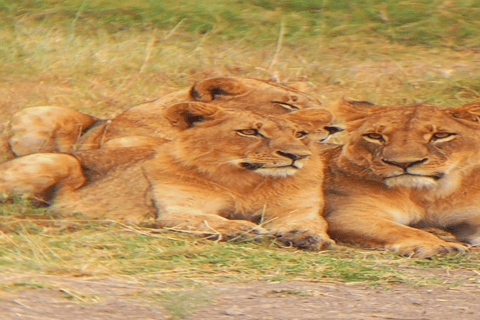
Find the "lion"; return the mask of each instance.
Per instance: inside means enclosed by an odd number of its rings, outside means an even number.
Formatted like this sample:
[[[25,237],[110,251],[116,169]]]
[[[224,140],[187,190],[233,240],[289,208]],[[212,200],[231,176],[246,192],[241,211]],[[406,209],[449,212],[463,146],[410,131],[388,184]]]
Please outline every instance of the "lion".
[[[333,132],[338,131],[336,127],[332,130],[329,126],[332,120],[331,112],[321,109],[307,109],[281,115],[271,116],[243,110],[226,109],[214,104],[197,102],[183,102],[171,106],[162,112],[169,125],[179,130],[176,139],[153,148],[149,158],[135,163],[117,167],[101,179],[80,188],[70,187],[71,192],[63,192],[60,187],[52,208],[60,212],[80,212],[92,217],[105,218],[139,223],[152,216],[155,226],[202,235],[224,240],[259,234],[273,234],[286,244],[309,250],[318,250],[329,247],[334,243],[327,234],[327,225],[321,214],[324,203],[320,196],[322,187],[322,157],[317,147],[318,141],[324,140]],[[36,184],[36,174],[31,173],[31,183]],[[35,154],[28,157],[42,157],[46,154]],[[35,166],[36,161],[29,161]]]
[[[459,241],[474,245],[480,244],[480,124],[480,103],[471,103],[455,108],[438,106],[424,103],[405,105],[378,106],[367,102],[342,100],[334,110],[334,114],[345,120],[346,132],[345,145],[330,149],[327,153],[324,190],[326,202],[324,215],[329,225],[329,233],[333,240],[371,247],[380,247],[414,257],[429,257],[435,254],[466,251],[466,246],[456,242],[447,242],[419,228],[430,227],[443,229],[453,233]]]
[[[5,134],[0,138],[0,142],[5,139],[9,140],[9,144],[0,145],[0,152],[7,154],[10,158],[40,152],[64,152],[71,153],[78,150],[87,150],[103,148],[111,150],[129,146],[135,153],[135,148],[147,145],[158,145],[167,141],[174,139],[177,131],[162,115],[162,111],[170,105],[184,101],[195,101],[221,105],[225,108],[252,110],[267,114],[281,114],[305,108],[319,108],[322,102],[294,88],[266,81],[244,78],[236,78],[218,77],[204,80],[196,83],[191,87],[165,96],[154,101],[131,108],[110,119],[106,120],[87,115],[72,109],[60,107],[37,107],[27,108],[13,115]],[[110,141],[119,138],[119,141]]]

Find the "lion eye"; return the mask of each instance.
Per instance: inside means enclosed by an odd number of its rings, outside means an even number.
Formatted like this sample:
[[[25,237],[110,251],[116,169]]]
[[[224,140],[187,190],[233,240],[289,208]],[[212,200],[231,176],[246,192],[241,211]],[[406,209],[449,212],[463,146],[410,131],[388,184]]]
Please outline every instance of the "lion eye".
[[[367,138],[372,140],[376,140],[382,142],[386,141],[385,140],[383,136],[384,135],[382,135],[378,133],[369,133],[362,135]]]
[[[237,130],[238,133],[242,135],[249,136],[261,136],[260,132],[256,129],[246,129],[242,130]]]
[[[299,110],[300,108],[297,106],[291,103],[279,101],[272,101],[272,102],[277,104],[283,108],[289,111]]]
[[[443,132],[437,132],[432,135],[431,141],[448,140],[449,140],[455,136],[456,134],[457,133]]]
[[[300,139],[301,138],[306,137],[304,136],[308,135],[308,132],[304,131],[300,131],[295,133],[295,137]]]

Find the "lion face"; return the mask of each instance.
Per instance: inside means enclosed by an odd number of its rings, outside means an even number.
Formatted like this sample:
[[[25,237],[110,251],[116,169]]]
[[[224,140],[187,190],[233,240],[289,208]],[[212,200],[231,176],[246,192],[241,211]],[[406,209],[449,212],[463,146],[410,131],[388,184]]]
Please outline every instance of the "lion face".
[[[267,116],[243,111],[225,110],[214,105],[201,103],[181,103],[168,108],[166,115],[173,125],[183,129],[174,143],[173,155],[187,165],[191,165],[205,172],[222,170],[239,172],[245,174],[255,174],[273,177],[283,177],[292,175],[302,168],[312,155],[311,144],[316,141],[326,139],[333,130],[328,125],[332,119],[331,113],[325,110],[303,110],[279,116]]]
[[[456,109],[423,104],[416,104],[404,106],[390,106],[382,107],[364,103],[354,103],[347,101],[342,101],[339,106],[339,112],[345,116],[347,122],[348,140],[341,156],[340,162],[363,177],[380,181],[389,187],[428,188],[439,186],[443,188],[452,188],[459,179],[459,175],[480,162],[479,150],[480,132],[473,121],[462,119]]]

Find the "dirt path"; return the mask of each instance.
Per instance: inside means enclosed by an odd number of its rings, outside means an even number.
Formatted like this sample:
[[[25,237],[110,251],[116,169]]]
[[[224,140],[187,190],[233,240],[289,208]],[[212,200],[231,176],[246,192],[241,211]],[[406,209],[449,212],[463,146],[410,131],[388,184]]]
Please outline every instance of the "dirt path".
[[[41,320],[148,319],[220,319],[276,319],[417,319],[478,319],[480,312],[480,276],[476,271],[456,270],[445,274],[445,270],[429,271],[429,275],[437,271],[440,281],[444,281],[444,285],[414,288],[403,284],[384,285],[372,288],[365,284],[351,284],[317,281],[284,281],[276,283],[260,282],[241,283],[212,281],[204,284],[198,289],[172,289],[171,284],[165,282],[143,283],[132,281],[106,278],[76,279],[48,276],[38,276],[0,275],[1,282],[6,290],[0,290],[0,318],[4,320],[31,319]],[[29,289],[17,289],[19,284],[27,286]],[[13,290],[10,283],[16,283],[17,287]]]

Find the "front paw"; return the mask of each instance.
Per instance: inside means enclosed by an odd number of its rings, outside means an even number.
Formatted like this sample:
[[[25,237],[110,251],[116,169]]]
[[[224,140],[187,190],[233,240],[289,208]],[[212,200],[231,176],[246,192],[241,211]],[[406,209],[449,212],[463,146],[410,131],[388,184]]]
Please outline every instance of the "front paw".
[[[404,241],[386,248],[392,251],[398,252],[407,256],[418,258],[428,258],[433,256],[437,254],[445,254],[455,252],[464,252],[468,250],[466,247],[461,244],[453,242],[447,242],[439,239],[439,241],[424,241],[414,240]]]
[[[275,233],[275,235],[279,241],[289,246],[293,246],[302,249],[313,251],[318,251],[332,247],[336,243],[325,233],[315,233],[309,230],[303,229],[292,229],[294,230],[283,231],[279,231]]]
[[[206,236],[208,238],[218,240],[226,241],[241,242],[245,242],[258,240],[270,233],[265,229],[257,225],[247,221],[235,220],[237,221],[229,221],[228,223],[218,226],[217,233],[212,233]]]

